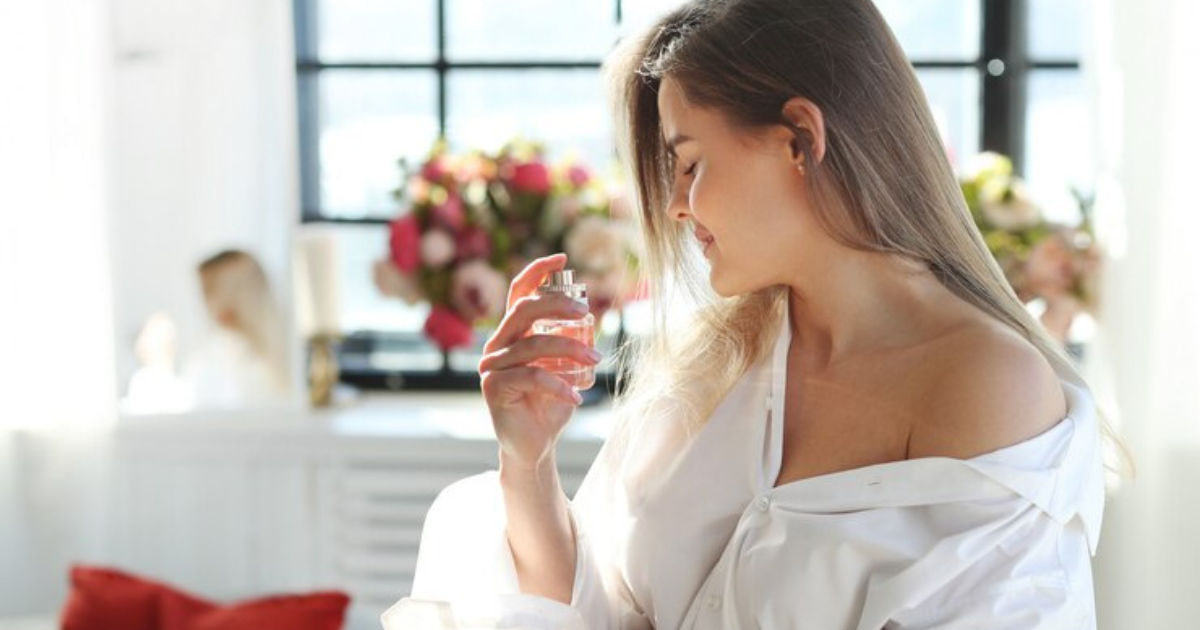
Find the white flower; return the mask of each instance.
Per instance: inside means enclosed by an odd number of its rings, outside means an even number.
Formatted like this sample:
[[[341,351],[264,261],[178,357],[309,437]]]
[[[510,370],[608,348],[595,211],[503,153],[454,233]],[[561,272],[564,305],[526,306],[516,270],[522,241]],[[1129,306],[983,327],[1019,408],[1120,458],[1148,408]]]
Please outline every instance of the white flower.
[[[982,177],[989,180],[997,178],[1007,180],[1012,174],[1012,160],[1001,154],[989,151],[980,153],[970,159],[963,169],[963,173],[968,179],[977,180]]]
[[[620,270],[625,262],[627,238],[621,227],[609,220],[597,215],[591,215],[580,219],[568,234],[564,242],[564,248],[569,259],[575,268],[588,272],[602,274],[614,270]]]
[[[619,304],[626,289],[625,282],[633,275],[626,267],[631,244],[630,232],[631,226],[626,221],[612,221],[596,215],[591,215],[580,220],[565,238],[564,247],[572,266],[579,270],[580,280],[588,286],[589,300],[598,318],[609,308]]]
[[[442,268],[454,259],[456,252],[456,245],[453,237],[443,229],[432,229],[422,236],[420,242],[420,250],[421,260],[429,267],[435,269]]]

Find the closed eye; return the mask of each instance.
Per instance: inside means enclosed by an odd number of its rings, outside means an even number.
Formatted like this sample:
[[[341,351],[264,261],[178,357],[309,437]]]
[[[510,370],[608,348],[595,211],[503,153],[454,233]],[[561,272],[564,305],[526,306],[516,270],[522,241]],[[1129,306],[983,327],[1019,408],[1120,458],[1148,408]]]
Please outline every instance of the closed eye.
[[[698,162],[693,162],[684,172],[684,174],[689,176],[693,174],[698,165]]]

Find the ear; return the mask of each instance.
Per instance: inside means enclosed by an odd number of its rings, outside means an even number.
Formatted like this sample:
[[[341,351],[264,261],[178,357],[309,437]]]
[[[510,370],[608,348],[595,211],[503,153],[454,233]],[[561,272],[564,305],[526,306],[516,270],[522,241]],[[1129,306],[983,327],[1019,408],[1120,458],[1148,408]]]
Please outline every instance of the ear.
[[[811,101],[802,97],[792,97],[783,106],[781,112],[784,125],[789,128],[794,137],[793,148],[793,160],[798,162],[804,159],[801,143],[807,145],[810,154],[818,163],[822,162],[825,154],[826,140],[823,115],[819,107]]]

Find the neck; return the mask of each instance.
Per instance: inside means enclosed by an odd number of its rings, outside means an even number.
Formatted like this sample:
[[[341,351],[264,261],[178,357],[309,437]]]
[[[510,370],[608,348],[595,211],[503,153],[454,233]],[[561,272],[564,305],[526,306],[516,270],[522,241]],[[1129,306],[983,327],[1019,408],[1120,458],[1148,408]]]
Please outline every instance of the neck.
[[[911,345],[944,330],[950,315],[961,312],[956,308],[962,302],[947,289],[922,265],[894,256],[845,249],[818,273],[789,284],[790,323],[793,339],[792,350],[810,370],[825,370],[851,358],[865,356]]]

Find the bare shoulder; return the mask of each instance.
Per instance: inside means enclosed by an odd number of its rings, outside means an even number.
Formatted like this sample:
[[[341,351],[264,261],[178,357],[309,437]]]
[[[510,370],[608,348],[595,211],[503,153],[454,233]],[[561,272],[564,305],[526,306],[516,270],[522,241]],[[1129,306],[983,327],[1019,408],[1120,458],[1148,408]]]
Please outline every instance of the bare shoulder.
[[[966,459],[1000,449],[1035,437],[1061,421],[1067,415],[1067,403],[1058,376],[1049,362],[1033,344],[1005,325],[976,325],[955,334],[936,353],[937,360],[926,363],[927,393],[911,429],[908,444],[908,458],[939,456]]]

